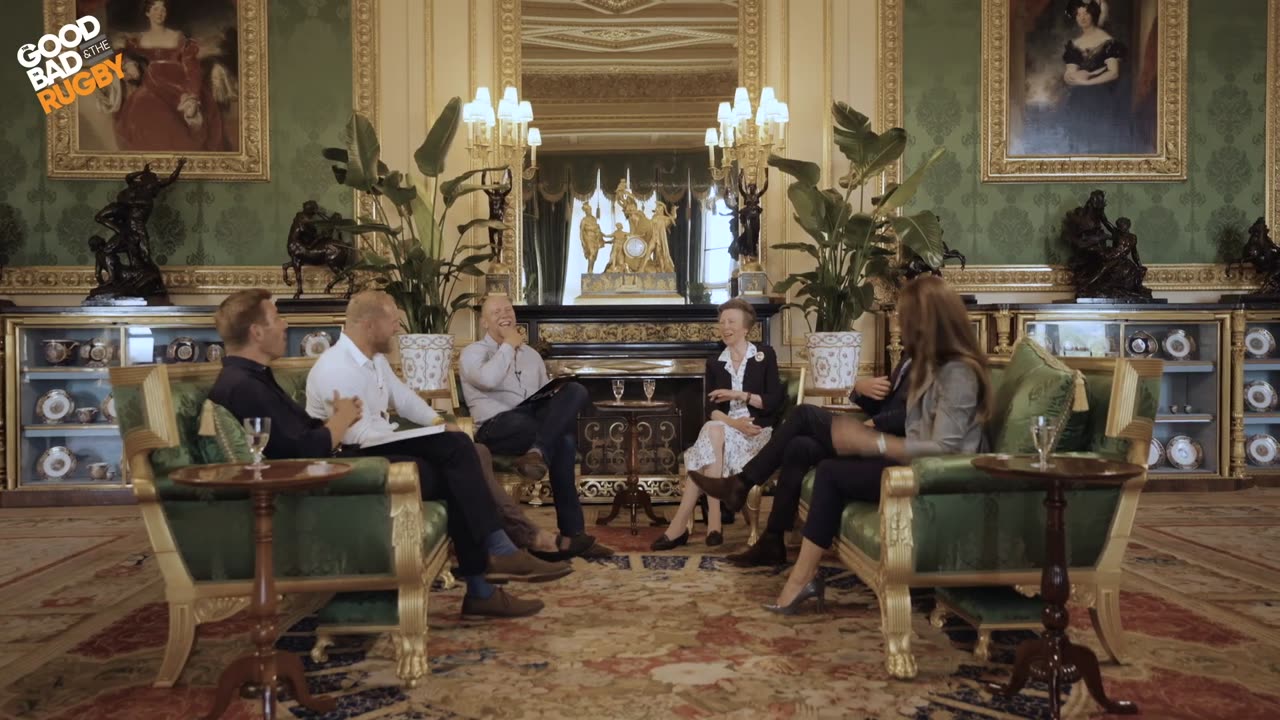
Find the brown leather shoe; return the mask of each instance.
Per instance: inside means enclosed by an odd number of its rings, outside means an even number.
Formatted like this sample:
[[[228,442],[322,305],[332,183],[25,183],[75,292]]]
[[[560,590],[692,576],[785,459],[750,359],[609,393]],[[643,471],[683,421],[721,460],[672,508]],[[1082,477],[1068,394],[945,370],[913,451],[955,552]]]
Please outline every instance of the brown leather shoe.
[[[731,512],[739,512],[745,504],[749,490],[740,474],[735,474],[722,477],[711,477],[692,470],[687,472],[691,480],[701,489],[709,495],[720,500],[723,504],[723,508]]]
[[[511,581],[537,583],[559,579],[571,573],[573,569],[569,562],[548,562],[534,557],[523,549],[516,553],[508,555],[490,555],[486,577],[488,581],[498,583]]]
[[[513,464],[516,473],[526,480],[537,481],[542,480],[547,474],[548,470],[542,454],[531,450],[516,458]]]
[[[786,565],[787,559],[786,548],[781,535],[767,532],[760,536],[756,544],[748,546],[745,551],[727,556],[725,560],[731,564],[742,567]]]
[[[462,616],[473,616],[507,618],[514,618],[531,616],[541,611],[545,604],[538,600],[523,600],[508,594],[501,588],[495,588],[495,592],[487,599],[481,599],[469,594],[464,597],[461,610]]]

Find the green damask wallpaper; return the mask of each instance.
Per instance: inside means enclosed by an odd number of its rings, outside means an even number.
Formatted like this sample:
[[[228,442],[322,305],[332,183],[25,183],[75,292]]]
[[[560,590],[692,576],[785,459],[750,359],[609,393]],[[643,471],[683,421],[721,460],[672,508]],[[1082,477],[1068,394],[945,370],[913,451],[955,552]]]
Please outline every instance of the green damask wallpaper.
[[[1188,181],[1168,183],[1028,184],[985,184],[980,181],[981,0],[905,0],[904,123],[912,140],[906,156],[909,170],[939,144],[950,151],[928,177],[913,206],[933,209],[942,219],[946,241],[978,264],[1036,264],[1061,260],[1057,239],[1060,220],[1068,209],[1083,204],[1092,188],[1106,191],[1109,217],[1129,216],[1133,221],[1144,263],[1213,262],[1218,257],[1215,239],[1223,226],[1236,225],[1242,230],[1265,210],[1265,92],[1267,0],[1189,0],[1188,137]]]
[[[161,196],[151,220],[152,250],[160,264],[271,265],[285,261],[287,229],[304,199],[314,198],[330,209],[351,215],[351,196],[338,188],[320,152],[322,147],[336,144],[352,110],[350,0],[269,0],[269,45],[270,183],[234,183],[181,180]],[[0,92],[6,100],[4,125],[0,127],[0,265],[92,265],[86,242],[91,234],[104,232],[92,218],[123,186],[123,181],[49,180],[45,172],[45,121],[27,78],[10,53],[0,72]],[[0,24],[0,46],[10,52],[43,34],[42,3],[37,0],[11,0],[5,4],[5,21]]]

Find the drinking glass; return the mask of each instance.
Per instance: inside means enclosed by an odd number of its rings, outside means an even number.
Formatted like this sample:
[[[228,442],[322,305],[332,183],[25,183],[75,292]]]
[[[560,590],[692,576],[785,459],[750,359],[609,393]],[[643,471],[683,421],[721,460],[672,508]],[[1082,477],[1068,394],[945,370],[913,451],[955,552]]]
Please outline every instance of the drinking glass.
[[[646,400],[651,402],[655,391],[656,383],[655,379],[649,378],[643,380],[643,390]]]
[[[271,466],[263,463],[263,454],[269,439],[271,427],[271,418],[259,417],[251,417],[243,419],[243,425],[245,429],[251,450],[254,456],[255,462],[251,465],[246,466],[246,469],[260,471]]]
[[[615,397],[615,401],[620,402],[625,388],[625,381],[620,379],[616,379],[612,381],[612,391]]]
[[[1047,459],[1056,441],[1057,428],[1053,418],[1046,416],[1035,416],[1031,422],[1031,431],[1035,447],[1039,455],[1039,469],[1045,469],[1051,466]]]

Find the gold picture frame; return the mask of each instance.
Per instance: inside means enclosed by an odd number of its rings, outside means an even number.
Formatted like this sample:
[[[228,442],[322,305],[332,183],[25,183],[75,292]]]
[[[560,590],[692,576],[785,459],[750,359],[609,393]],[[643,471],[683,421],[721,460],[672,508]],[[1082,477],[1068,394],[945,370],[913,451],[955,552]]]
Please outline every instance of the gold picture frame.
[[[1267,150],[1265,178],[1267,183],[1265,211],[1268,225],[1274,229],[1280,227],[1280,0],[1268,0],[1267,60],[1266,65],[1266,121],[1265,142]]]
[[[981,173],[983,182],[1068,182],[1179,181],[1187,178],[1187,0],[1136,0],[1133,4],[1102,3],[1102,19],[1095,22],[1108,39],[1083,51],[1071,38],[1061,56],[1056,54],[1065,29],[1052,26],[1056,18],[1029,17],[1025,0],[982,0],[982,132]],[[1107,72],[1106,64],[1090,74],[1090,62],[1112,42],[1123,57],[1110,73],[1116,79],[1087,87],[1076,78],[1095,80]],[[1066,55],[1074,48],[1086,62],[1068,65]],[[1054,1],[1043,12],[1061,12],[1066,8]],[[1112,132],[1090,132],[1095,127],[1109,127]],[[1154,63],[1144,47],[1156,49]]]
[[[84,98],[46,116],[47,171],[50,178],[117,178],[149,162],[159,175],[171,172],[180,156],[188,157],[183,178],[230,181],[266,181],[270,180],[267,45],[267,9],[265,0],[238,0],[234,5],[235,50],[239,59],[234,69],[209,63],[202,73],[199,121],[189,122],[186,137],[177,121],[170,123],[172,132],[158,133],[156,127],[119,131],[121,118],[127,124],[131,98],[146,100],[147,80],[152,58],[145,50],[134,68],[143,67],[140,80],[112,83],[116,93]],[[51,33],[80,16],[79,0],[51,0],[45,4],[45,29]],[[197,47],[200,43],[188,35],[169,55],[162,49],[149,53],[170,61],[171,67],[182,67],[187,45]],[[124,143],[142,144],[160,134],[188,146],[165,149],[119,148]],[[201,28],[218,30],[212,13],[194,16],[204,21]],[[110,27],[103,19],[103,33],[110,39],[124,37],[119,29]],[[153,112],[137,105],[138,116],[156,118]],[[124,52],[123,43],[112,42],[114,50]],[[222,32],[223,41],[232,35]]]

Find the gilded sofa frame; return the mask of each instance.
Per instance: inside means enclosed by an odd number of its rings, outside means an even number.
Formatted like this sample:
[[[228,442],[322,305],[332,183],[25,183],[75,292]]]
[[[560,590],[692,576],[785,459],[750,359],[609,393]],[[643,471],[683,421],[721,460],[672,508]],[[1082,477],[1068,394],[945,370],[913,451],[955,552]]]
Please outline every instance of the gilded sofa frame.
[[[130,366],[109,370],[113,387],[137,387],[142,395],[146,427],[129,431],[124,438],[125,475],[132,485],[163,578],[169,611],[169,631],[165,652],[154,686],[167,689],[175,684],[193,648],[197,626],[227,619],[249,606],[253,579],[226,581],[197,581],[186,566],[170,528],[156,486],[150,456],[155,449],[178,447],[180,440],[171,394],[171,381],[213,381],[222,368],[220,363]],[[324,593],[397,590],[399,621],[394,633],[398,676],[407,687],[414,688],[429,671],[426,645],[428,633],[427,610],[429,583],[446,566],[449,542],[441,542],[425,559],[422,555],[424,522],[417,469],[414,463],[392,463],[386,485],[392,524],[393,574],[385,576],[352,576],[277,578],[275,587],[279,593]],[[274,369],[310,369],[316,358],[290,358],[273,362]]]
[[[913,502],[920,488],[911,466],[888,467],[882,474],[880,506],[880,557],[875,559],[838,535],[834,546],[841,561],[875,593],[879,602],[886,653],[886,669],[895,679],[914,679],[918,668],[911,648],[912,628],[910,588],[950,586],[1012,586],[1025,594],[1039,593],[1041,569],[1031,568],[1016,570],[961,573],[920,573],[914,569]],[[1093,568],[1070,568],[1073,600],[1089,607],[1092,623],[1106,652],[1119,663],[1126,648],[1119,612],[1121,565],[1130,537],[1140,494],[1147,481],[1146,472],[1124,483],[1108,532],[1108,538]],[[1058,358],[1074,370],[1114,372],[1105,430],[1106,437],[1130,440],[1126,461],[1145,467],[1153,426],[1152,419],[1135,416],[1138,391],[1141,381],[1161,377],[1163,364],[1159,359]],[[995,368],[1009,365],[1009,356],[991,356],[988,363]],[[808,500],[801,500],[801,514],[808,516]]]

